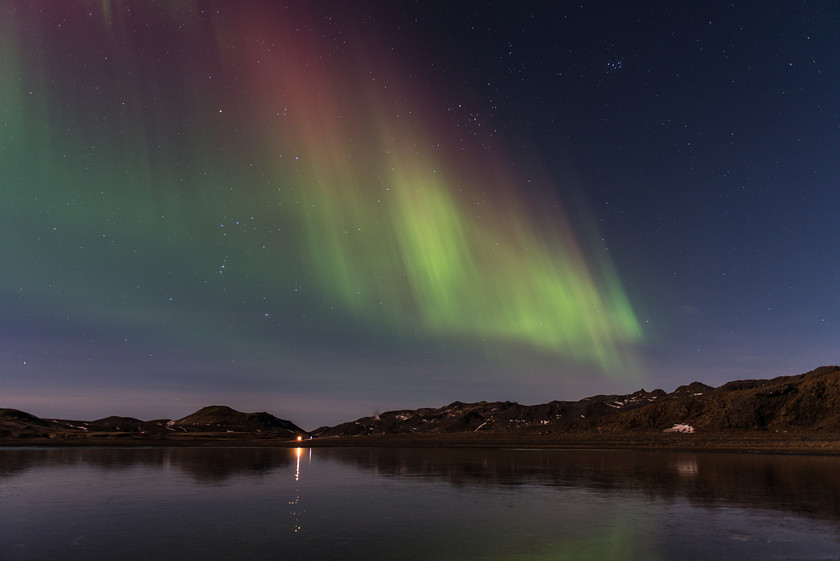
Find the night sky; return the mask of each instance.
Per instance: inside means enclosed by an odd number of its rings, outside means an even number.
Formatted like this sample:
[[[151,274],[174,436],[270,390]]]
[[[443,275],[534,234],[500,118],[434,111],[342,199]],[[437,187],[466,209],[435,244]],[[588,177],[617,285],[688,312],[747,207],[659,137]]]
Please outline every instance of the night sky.
[[[0,20],[0,404],[48,417],[93,419],[117,413],[146,419],[181,417],[205,405],[224,404],[246,411],[267,411],[310,429],[392,409],[441,406],[454,401],[509,400],[527,404],[681,385],[793,374],[840,361],[840,258],[837,214],[840,207],[840,6],[835,2],[679,2],[643,3],[489,2],[59,1],[3,1]]]

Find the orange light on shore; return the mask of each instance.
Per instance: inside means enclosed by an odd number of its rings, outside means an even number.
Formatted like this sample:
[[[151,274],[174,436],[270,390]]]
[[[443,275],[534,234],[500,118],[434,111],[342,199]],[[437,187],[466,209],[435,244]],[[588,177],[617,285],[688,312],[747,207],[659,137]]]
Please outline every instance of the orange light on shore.
[[[298,441],[302,441],[302,436],[300,435],[298,435],[296,439]]]

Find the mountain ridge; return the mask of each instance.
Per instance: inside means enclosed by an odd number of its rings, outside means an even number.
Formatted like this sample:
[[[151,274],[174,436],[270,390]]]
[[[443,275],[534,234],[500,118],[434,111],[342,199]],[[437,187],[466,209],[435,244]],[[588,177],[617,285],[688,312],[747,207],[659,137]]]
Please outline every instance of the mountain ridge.
[[[438,408],[390,411],[329,427],[321,427],[311,432],[316,437],[333,437],[437,432],[441,433],[489,430],[505,432],[517,431],[542,433],[597,431],[617,432],[624,431],[724,431],[729,430],[778,431],[812,429],[840,431],[840,366],[824,366],[802,374],[764,379],[730,381],[717,388],[696,382],[681,386],[669,394],[659,388],[649,392],[642,389],[626,395],[596,395],[576,401],[553,401],[543,404],[527,406],[510,401],[465,403],[457,402]]]
[[[164,443],[219,439],[287,442],[313,437],[326,442],[368,436],[401,437],[403,442],[412,435],[426,435],[424,439],[446,435],[526,437],[534,444],[566,434],[584,439],[589,435],[620,435],[664,433],[705,433],[711,435],[742,433],[840,434],[840,366],[823,366],[802,374],[765,379],[733,380],[715,388],[697,381],[681,386],[672,392],[639,390],[630,394],[598,395],[575,401],[553,401],[536,405],[524,405],[509,401],[467,403],[456,401],[442,407],[390,411],[307,432],[293,423],[265,412],[243,413],[223,405],[210,405],[177,420],[160,419],[144,421],[131,417],[110,416],[93,421],[46,419],[15,409],[0,409],[0,439],[6,443],[31,440],[78,441],[115,440],[158,440]]]
[[[91,421],[83,421],[59,419],[44,419],[16,409],[0,409],[0,438],[42,438],[70,440],[77,438],[91,439],[96,438],[163,438],[174,434],[198,436],[210,434],[214,435],[251,436],[257,435],[268,438],[295,439],[299,436],[308,436],[308,433],[290,421],[278,418],[266,412],[243,413],[226,406],[206,406],[185,417],[176,420],[160,419],[145,421],[133,417],[111,416]]]

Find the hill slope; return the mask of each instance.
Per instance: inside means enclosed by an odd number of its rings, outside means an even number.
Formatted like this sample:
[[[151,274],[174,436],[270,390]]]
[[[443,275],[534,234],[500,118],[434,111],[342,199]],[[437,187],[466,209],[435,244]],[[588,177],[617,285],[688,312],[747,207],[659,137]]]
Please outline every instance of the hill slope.
[[[257,432],[286,433],[290,436],[307,433],[290,421],[280,419],[266,412],[246,413],[237,411],[229,407],[215,405],[205,407],[183,418],[168,423],[169,427],[174,427],[189,431],[222,432]]]
[[[571,435],[586,442],[595,434],[625,439],[637,435],[676,431],[726,436],[731,434],[788,433],[792,435],[829,435],[834,441],[840,433],[840,366],[825,366],[804,374],[759,380],[736,380],[715,388],[696,382],[678,388],[673,392],[640,390],[628,395],[599,395],[576,401],[558,401],[528,406],[508,401],[502,402],[452,403],[444,407],[393,411],[315,430],[313,436],[338,438],[371,435],[427,435],[422,440],[429,441],[442,435],[487,436],[485,440],[501,442],[506,438],[529,435],[532,443],[545,442],[547,435]],[[90,442],[95,439],[121,439],[183,441],[207,439],[248,441],[254,439],[288,441],[308,434],[293,423],[263,412],[243,413],[225,406],[216,405],[203,408],[181,419],[144,421],[135,418],[113,416],[93,421],[45,419],[14,409],[0,409],[0,437],[8,442],[23,439]]]
[[[324,437],[421,433],[494,432],[524,431],[545,433],[591,431],[662,431],[669,430],[698,431],[784,431],[811,430],[840,432],[840,366],[826,366],[804,374],[761,380],[742,380],[729,382],[717,388],[696,382],[678,388],[669,394],[660,389],[649,392],[642,390],[626,395],[595,396],[574,402],[553,401],[545,404],[528,406],[510,402],[453,403],[442,408],[392,411],[330,427],[318,428],[313,434]]]
[[[513,402],[485,402],[469,403],[455,402],[443,407],[393,411],[344,423],[333,427],[324,427],[312,432],[318,436],[354,436],[368,434],[400,434],[416,432],[484,432],[507,431],[525,426],[572,423],[583,418],[596,419],[611,415],[619,411],[635,409],[667,398],[667,394],[662,390],[647,392],[643,389],[628,395],[602,395],[590,397],[575,402],[563,401],[554,401],[544,404],[528,406]]]
[[[305,431],[290,421],[284,420],[264,412],[254,413],[243,413],[226,406],[209,406],[178,420],[165,419],[146,421],[130,417],[111,416],[93,421],[81,421],[54,419],[47,420],[15,409],[0,409],[0,438],[43,438],[64,440],[122,438],[164,438],[176,435],[256,435],[284,439],[307,435]]]
[[[601,430],[665,430],[676,425],[687,425],[700,432],[731,431],[774,431],[778,432],[817,431],[840,432],[840,366],[820,367],[808,373],[765,380],[742,380],[729,382],[713,390],[697,394],[672,395],[667,399],[635,411],[622,412],[596,425]],[[585,429],[596,428],[594,423],[578,423],[576,428]]]

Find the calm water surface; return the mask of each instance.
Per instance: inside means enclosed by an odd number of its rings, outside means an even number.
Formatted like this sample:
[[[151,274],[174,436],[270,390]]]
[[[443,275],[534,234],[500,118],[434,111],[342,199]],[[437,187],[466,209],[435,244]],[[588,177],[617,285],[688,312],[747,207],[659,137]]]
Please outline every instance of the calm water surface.
[[[0,560],[246,560],[250,559],[343,560],[579,560],[840,559],[840,458],[646,452],[545,450],[321,449],[194,448],[190,449],[0,449]]]

